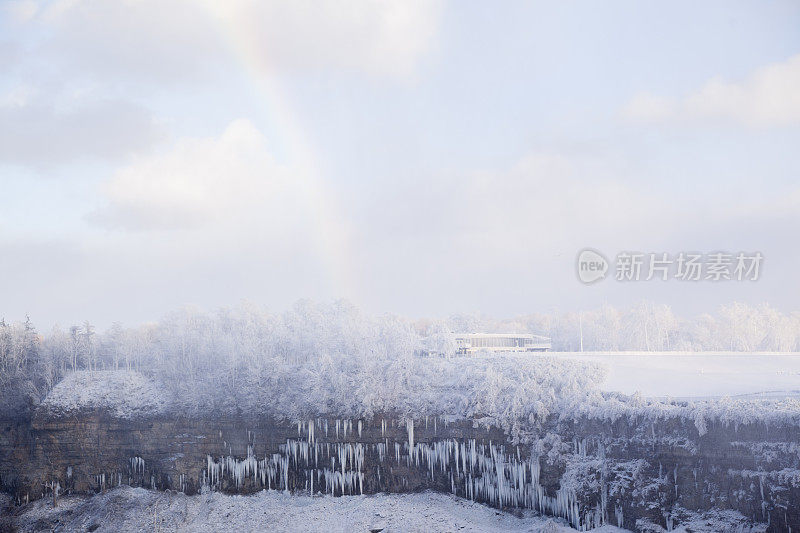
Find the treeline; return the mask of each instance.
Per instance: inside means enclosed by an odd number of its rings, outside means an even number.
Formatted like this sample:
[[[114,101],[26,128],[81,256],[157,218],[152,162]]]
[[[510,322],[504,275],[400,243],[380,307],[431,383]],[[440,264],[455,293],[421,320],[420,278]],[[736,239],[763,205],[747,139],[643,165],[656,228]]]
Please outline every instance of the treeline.
[[[430,350],[445,353],[454,348],[449,332],[491,332],[540,334],[551,338],[553,351],[733,351],[738,352],[761,351],[789,352],[800,351],[800,313],[785,314],[767,305],[754,306],[738,303],[721,306],[716,313],[687,318],[676,315],[669,306],[644,302],[627,309],[618,309],[607,305],[595,310],[557,314],[534,314],[502,320],[478,315],[456,315],[445,321],[419,321],[422,331],[428,330],[433,334],[425,340]]]
[[[485,328],[505,328],[511,331],[523,330],[527,332],[544,334],[552,338],[553,350],[561,351],[604,351],[770,351],[783,352],[800,351],[800,313],[784,314],[766,304],[755,306],[738,303],[720,306],[716,313],[687,318],[676,315],[669,306],[644,302],[623,311],[609,306],[590,311],[557,315],[537,314],[493,324],[491,320],[479,326]]]
[[[371,362],[391,360],[410,365],[415,353],[434,352],[452,355],[455,351],[454,332],[511,332],[550,335],[555,351],[667,351],[800,351],[800,313],[786,315],[766,305],[754,307],[739,303],[721,307],[716,314],[687,319],[676,316],[668,306],[644,303],[622,311],[609,306],[581,313],[538,314],[502,320],[474,315],[458,315],[445,320],[410,320],[395,316],[367,316],[346,301],[324,304],[302,301],[283,314],[272,314],[254,306],[242,305],[210,313],[187,309],[170,313],[157,322],[129,328],[117,324],[100,333],[88,322],[65,329],[57,327],[45,335],[37,331],[29,319],[18,323],[0,322],[0,411],[21,413],[35,406],[66,373],[79,370],[135,369],[167,383],[192,384],[200,379],[233,389],[238,381],[298,365],[314,366],[314,376],[326,376],[325,368],[354,368],[362,372]]]
[[[67,373],[78,370],[138,370],[173,388],[199,382],[234,389],[239,381],[249,380],[263,372],[281,373],[294,366],[310,363],[321,371],[315,374],[325,376],[324,367],[362,367],[373,361],[412,358],[422,340],[410,321],[392,316],[369,317],[344,300],[328,304],[300,301],[291,310],[281,314],[271,314],[254,306],[242,305],[209,313],[191,309],[184,309],[170,313],[157,322],[129,328],[116,324],[100,334],[89,322],[66,329],[59,327],[44,335],[38,333],[28,319],[25,323],[0,324],[0,413],[23,413],[33,407]]]

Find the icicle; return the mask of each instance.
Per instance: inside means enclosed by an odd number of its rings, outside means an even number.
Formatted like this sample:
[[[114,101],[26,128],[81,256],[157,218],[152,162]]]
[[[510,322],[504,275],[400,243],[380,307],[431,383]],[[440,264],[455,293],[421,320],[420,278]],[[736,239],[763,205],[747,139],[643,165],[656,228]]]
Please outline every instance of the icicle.
[[[132,473],[135,474],[139,473],[144,474],[145,464],[144,460],[140,457],[137,456],[130,459]],[[70,472],[71,475],[71,469]]]

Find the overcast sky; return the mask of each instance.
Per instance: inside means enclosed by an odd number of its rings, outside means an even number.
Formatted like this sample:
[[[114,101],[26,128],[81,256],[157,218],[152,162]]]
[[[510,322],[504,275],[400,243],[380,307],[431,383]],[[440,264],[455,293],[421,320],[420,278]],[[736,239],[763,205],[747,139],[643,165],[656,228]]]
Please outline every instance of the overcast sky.
[[[246,299],[278,311],[300,298],[346,298],[369,311],[442,317],[455,312],[481,312],[498,316],[629,304],[644,298],[671,305],[680,313],[708,312],[729,301],[767,302],[785,311],[799,310],[800,294],[800,4],[796,2],[516,2],[178,1],[4,0],[0,10],[0,315],[17,320],[28,314],[42,328],[88,319],[104,327],[116,319],[132,325],[186,304],[213,308]],[[610,278],[589,287],[577,282],[574,257],[585,246],[604,252],[761,251],[765,257],[760,281],[747,283],[618,282]]]

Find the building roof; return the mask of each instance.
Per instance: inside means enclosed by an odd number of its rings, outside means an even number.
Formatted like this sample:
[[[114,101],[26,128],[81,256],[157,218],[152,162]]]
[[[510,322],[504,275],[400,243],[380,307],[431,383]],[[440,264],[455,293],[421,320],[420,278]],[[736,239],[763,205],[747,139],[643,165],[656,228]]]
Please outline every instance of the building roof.
[[[457,337],[482,338],[493,338],[504,337],[523,338],[535,340],[551,339],[549,337],[540,335],[516,333],[455,333],[454,335]]]

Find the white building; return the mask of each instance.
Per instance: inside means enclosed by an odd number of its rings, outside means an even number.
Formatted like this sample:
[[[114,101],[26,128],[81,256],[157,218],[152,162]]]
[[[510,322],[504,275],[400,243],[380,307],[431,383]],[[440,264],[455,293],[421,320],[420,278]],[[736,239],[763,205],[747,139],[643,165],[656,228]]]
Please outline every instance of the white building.
[[[457,353],[462,355],[473,354],[480,351],[503,352],[543,352],[551,349],[551,339],[545,336],[526,334],[504,334],[482,333],[469,333],[465,334],[454,334],[457,345]]]

